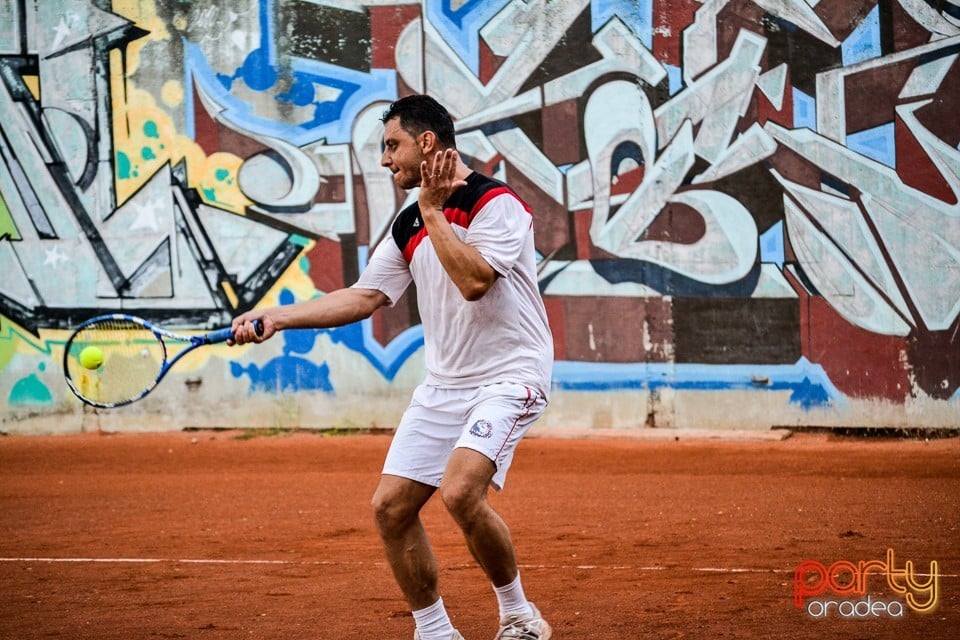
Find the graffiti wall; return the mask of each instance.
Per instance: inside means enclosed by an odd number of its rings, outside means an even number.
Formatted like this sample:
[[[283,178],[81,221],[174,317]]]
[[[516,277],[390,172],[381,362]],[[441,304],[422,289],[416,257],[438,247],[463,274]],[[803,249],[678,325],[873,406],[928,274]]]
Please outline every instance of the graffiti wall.
[[[251,308],[309,299],[353,283],[395,215],[413,196],[397,190],[380,163],[381,114],[392,100],[409,93],[430,93],[456,116],[459,149],[474,168],[508,181],[534,209],[541,286],[555,339],[554,402],[544,420],[563,426],[767,428],[772,425],[959,426],[960,413],[960,6],[939,0],[421,0],[217,0],[6,0],[0,7],[0,384],[6,432],[38,419],[43,429],[85,429],[91,415],[64,385],[60,362],[70,328],[96,314],[124,310],[183,330],[206,331]],[[338,329],[288,332],[261,347],[212,348],[192,356],[146,401],[95,419],[178,426],[390,426],[423,372],[421,330],[413,290],[400,303],[364,322]]]

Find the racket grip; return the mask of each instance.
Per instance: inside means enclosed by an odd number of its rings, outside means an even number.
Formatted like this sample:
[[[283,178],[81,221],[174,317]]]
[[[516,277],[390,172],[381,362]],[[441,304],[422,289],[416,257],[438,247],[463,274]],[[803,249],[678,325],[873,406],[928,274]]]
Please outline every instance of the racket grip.
[[[211,332],[206,335],[206,339],[208,343],[218,343],[233,339],[233,334],[232,327],[225,327],[225,328]],[[255,331],[258,336],[262,336],[264,331],[262,320],[258,319],[253,322]]]

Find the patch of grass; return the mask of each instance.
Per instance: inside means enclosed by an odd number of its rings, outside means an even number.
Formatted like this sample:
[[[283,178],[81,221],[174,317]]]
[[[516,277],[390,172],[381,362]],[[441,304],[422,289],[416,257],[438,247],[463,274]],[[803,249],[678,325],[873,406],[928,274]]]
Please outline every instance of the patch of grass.
[[[184,427],[183,432],[200,432],[229,433],[232,439],[244,441],[258,438],[281,437],[296,434],[308,434],[323,437],[342,437],[354,435],[392,435],[395,429],[375,426],[367,427],[361,427],[349,421],[345,421],[339,425],[330,427],[307,428],[303,427],[250,427],[246,428],[224,427]]]
[[[260,437],[272,437],[287,436],[295,432],[295,429],[274,427],[272,428],[249,428],[245,429],[240,433],[235,435],[233,439],[245,441]]]

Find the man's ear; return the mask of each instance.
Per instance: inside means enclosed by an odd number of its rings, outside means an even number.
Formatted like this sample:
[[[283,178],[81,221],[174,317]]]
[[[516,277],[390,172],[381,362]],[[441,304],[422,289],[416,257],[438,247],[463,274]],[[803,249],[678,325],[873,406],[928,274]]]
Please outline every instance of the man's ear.
[[[422,133],[419,140],[421,151],[421,153],[425,154],[430,152],[436,150],[437,139],[436,135],[433,131],[427,130]]]

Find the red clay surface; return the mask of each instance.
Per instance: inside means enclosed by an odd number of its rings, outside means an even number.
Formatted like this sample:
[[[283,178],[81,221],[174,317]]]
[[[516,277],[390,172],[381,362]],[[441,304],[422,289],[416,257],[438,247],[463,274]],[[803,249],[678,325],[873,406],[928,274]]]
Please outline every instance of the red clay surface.
[[[527,593],[554,625],[556,639],[714,638],[944,638],[960,636],[960,440],[839,440],[820,435],[797,435],[782,442],[752,442],[529,439],[522,444],[504,492],[492,498],[512,529]],[[0,437],[0,638],[137,639],[141,638],[260,639],[411,639],[414,624],[383,560],[368,507],[389,438],[385,436],[326,437],[310,433],[242,439],[232,432]],[[878,573],[867,574],[870,601],[900,602],[904,616],[814,617],[793,605],[794,571],[802,561],[885,561],[888,548],[894,550],[896,571],[911,560],[916,573],[931,573],[931,561],[937,561],[938,606],[929,614],[915,613]],[[471,560],[450,518],[435,499],[423,516],[441,564],[441,585],[452,619],[468,640],[491,639],[496,633],[496,603],[492,590]],[[818,598],[852,606],[867,596],[825,594]]]

